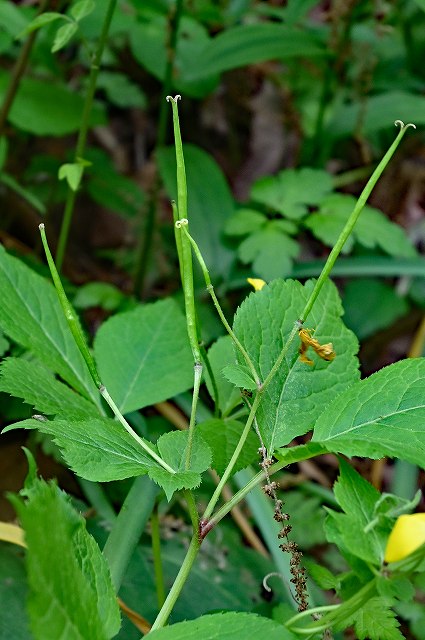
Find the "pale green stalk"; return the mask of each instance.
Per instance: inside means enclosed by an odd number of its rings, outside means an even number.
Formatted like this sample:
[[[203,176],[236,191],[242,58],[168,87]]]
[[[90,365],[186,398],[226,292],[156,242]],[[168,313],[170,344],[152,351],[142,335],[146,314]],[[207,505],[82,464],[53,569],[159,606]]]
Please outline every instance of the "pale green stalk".
[[[76,344],[88,368],[94,382],[98,388],[100,393],[112,410],[115,416],[126,430],[154,460],[170,473],[177,473],[159,456],[148,445],[132,428],[126,420],[102,383],[93,357],[89,349],[82,330],[77,316],[65,293],[61,280],[49,248],[45,231],[45,225],[40,223],[39,227],[42,241],[51,275],[57,292],[59,301]]]
[[[151,515],[151,535],[154,570],[157,599],[159,609],[162,607],[165,601],[165,593],[164,578],[161,554],[161,546],[159,522],[158,503],[156,503]]]

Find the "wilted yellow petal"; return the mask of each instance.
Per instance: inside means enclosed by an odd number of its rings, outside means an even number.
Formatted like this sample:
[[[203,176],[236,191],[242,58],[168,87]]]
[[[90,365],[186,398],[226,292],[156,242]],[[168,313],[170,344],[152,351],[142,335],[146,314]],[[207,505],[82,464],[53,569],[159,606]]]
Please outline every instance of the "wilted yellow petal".
[[[8,542],[25,547],[24,536],[24,531],[18,526],[10,523],[0,522],[0,540]]]
[[[388,539],[384,558],[386,562],[395,562],[401,560],[413,552],[425,543],[425,513],[418,513],[409,515],[403,515],[398,518],[394,526]]]
[[[252,285],[256,291],[258,291],[262,289],[266,284],[266,282],[264,280],[256,278],[247,278],[248,283]]]

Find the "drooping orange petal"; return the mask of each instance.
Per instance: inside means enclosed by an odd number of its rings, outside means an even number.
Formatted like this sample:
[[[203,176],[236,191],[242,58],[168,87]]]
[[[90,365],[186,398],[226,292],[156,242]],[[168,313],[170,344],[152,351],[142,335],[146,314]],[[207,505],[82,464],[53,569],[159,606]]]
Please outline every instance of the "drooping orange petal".
[[[415,514],[399,516],[390,534],[387,544],[384,558],[386,562],[395,562],[403,559],[412,553],[425,543],[425,513],[417,513]]]

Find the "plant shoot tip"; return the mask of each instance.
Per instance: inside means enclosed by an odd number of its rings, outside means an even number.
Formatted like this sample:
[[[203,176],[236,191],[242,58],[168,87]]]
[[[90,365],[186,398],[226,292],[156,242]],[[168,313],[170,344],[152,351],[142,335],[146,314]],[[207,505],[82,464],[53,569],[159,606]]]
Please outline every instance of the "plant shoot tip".
[[[178,100],[181,100],[181,95],[177,94],[176,95],[175,97],[169,95],[167,96],[166,97],[167,102],[173,101],[174,102],[177,104]]]
[[[45,229],[45,225],[44,223],[40,223],[39,225],[39,229],[40,231]]]
[[[188,224],[188,220],[187,218],[183,218],[181,219],[176,221],[175,226],[179,229],[183,226],[189,225]]]
[[[394,122],[395,126],[399,127],[402,129],[406,129],[410,127],[416,129],[416,125],[412,123],[408,123],[406,124],[401,120],[397,120]]]

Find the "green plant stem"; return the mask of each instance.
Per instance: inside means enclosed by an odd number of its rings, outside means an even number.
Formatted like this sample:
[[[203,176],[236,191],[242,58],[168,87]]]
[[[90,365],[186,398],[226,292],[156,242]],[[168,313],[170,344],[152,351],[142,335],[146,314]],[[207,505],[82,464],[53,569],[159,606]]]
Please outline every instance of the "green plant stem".
[[[99,517],[111,524],[113,524],[117,518],[115,511],[108,500],[100,483],[89,481],[76,476],[76,478],[84,495],[88,500],[90,504],[95,510]]]
[[[22,47],[11,72],[9,85],[7,86],[3,102],[0,109],[0,135],[2,134],[11,108],[19,87],[20,81],[26,69],[31,51],[38,33],[36,29],[35,31],[31,32]],[[49,0],[44,0],[40,5],[37,17],[43,13],[49,4]]]
[[[132,555],[154,507],[156,497],[159,491],[157,486],[146,476],[140,476],[134,480],[132,487],[129,491],[103,549],[103,553],[109,564],[113,584],[118,591]]]
[[[196,418],[196,411],[199,394],[200,385],[202,380],[202,373],[203,369],[202,364],[195,363],[194,368],[194,386],[192,398],[192,403],[189,426],[188,433],[188,442],[186,451],[185,468],[186,470],[190,469],[190,465],[193,445],[193,441]]]
[[[214,305],[223,324],[234,343],[241,353],[249,369],[258,388],[261,388],[262,384],[254,365],[247,352],[236,336],[229,324],[222,310],[221,306],[215,293],[213,285],[212,285],[209,272],[202,255],[196,242],[187,230],[186,225],[182,224],[181,227],[192,246],[193,250],[202,270],[207,290],[213,301]]]
[[[325,282],[329,276],[334,264],[344,245],[351,233],[372,191],[398,146],[408,128],[415,125],[409,124],[405,125],[400,121],[395,122],[400,126],[400,130],[396,138],[372,174],[361,194],[337,241],[332,250],[318,279],[301,316],[299,320],[303,324],[308,316]]]
[[[159,465],[171,474],[175,474],[177,472],[165,462],[133,429],[122,414],[103,384],[99,388],[100,393],[112,410],[115,416],[128,433],[133,437],[149,456],[153,458]]]
[[[241,489],[212,516],[209,520],[209,528],[216,526],[231,510],[235,506],[257,485],[264,481],[266,474],[262,471],[258,473]],[[283,458],[269,467],[268,472],[270,476],[279,471],[290,464],[315,457],[328,452],[325,447],[321,448],[309,449],[301,445],[298,447],[292,447],[286,450],[291,454],[290,460]],[[298,449],[299,455],[295,455]]]
[[[91,64],[87,90],[84,103],[80,126],[74,157],[74,163],[83,158],[84,154],[90,118],[101,60],[106,43],[110,26],[117,2],[117,0],[109,0],[103,22],[101,32]],[[56,258],[57,267],[59,272],[61,271],[69,235],[69,231],[72,219],[76,197],[76,192],[68,187],[67,197],[65,207],[58,243]],[[82,167],[84,173],[84,165]]]
[[[158,503],[156,503],[151,515],[151,534],[154,569],[155,580],[157,599],[159,610],[163,606],[165,599],[165,591],[163,569],[161,555],[160,529],[159,524]]]
[[[165,601],[164,605],[158,615],[151,629],[153,631],[162,627],[166,624],[173,608],[187,579],[200,548],[200,542],[198,532],[195,532],[193,536],[187,553],[172,587]]]
[[[209,519],[218,501],[223,487],[226,483],[231,474],[247,438],[254,420],[256,412],[260,402],[261,395],[258,391],[251,406],[249,415],[241,436],[230,460],[208,504],[202,517],[202,521],[208,521],[208,531],[211,527],[211,521]],[[234,495],[230,501],[226,503],[226,507],[232,502],[232,506],[229,510],[237,503],[233,501],[235,497]]]

